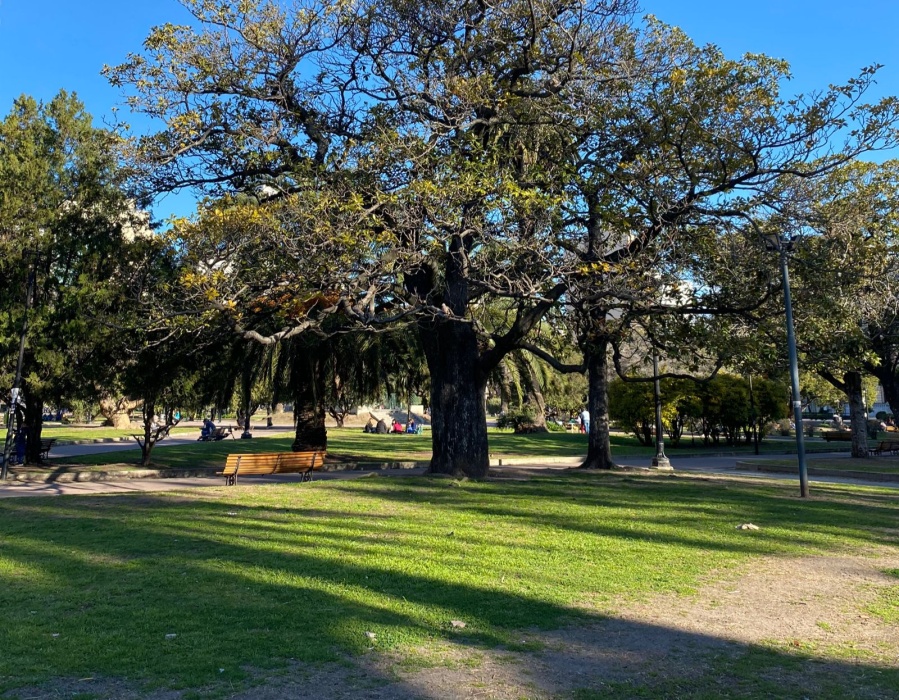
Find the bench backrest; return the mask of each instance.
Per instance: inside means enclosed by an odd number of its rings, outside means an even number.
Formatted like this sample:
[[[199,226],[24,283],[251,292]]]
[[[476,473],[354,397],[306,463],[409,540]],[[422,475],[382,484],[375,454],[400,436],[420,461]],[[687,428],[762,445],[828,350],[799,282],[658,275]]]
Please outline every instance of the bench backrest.
[[[273,453],[263,454],[230,454],[227,458],[223,474],[264,474],[287,473],[309,470],[321,469],[323,462],[324,453],[311,451],[307,452]]]

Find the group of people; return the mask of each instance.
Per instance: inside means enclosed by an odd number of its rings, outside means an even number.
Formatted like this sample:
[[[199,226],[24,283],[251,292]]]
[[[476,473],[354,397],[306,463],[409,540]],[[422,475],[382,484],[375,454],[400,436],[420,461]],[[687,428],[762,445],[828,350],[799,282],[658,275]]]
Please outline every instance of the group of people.
[[[404,427],[395,417],[389,427],[386,421],[382,418],[376,421],[373,415],[368,422],[363,428],[363,433],[380,434],[389,434],[387,433],[401,434],[405,433],[414,434],[418,431],[415,420],[410,420],[409,425]]]

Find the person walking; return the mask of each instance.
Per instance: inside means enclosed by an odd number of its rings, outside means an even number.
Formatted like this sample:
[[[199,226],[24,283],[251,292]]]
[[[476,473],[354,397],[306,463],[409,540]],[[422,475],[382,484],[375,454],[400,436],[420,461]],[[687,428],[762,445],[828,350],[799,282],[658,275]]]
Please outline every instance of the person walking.
[[[580,420],[582,428],[584,433],[589,435],[590,429],[590,416],[589,412],[586,407],[580,414]]]

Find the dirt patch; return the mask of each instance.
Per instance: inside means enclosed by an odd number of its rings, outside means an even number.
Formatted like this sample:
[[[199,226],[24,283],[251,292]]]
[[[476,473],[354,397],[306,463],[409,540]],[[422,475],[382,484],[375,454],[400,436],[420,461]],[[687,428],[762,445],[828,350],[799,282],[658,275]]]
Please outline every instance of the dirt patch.
[[[841,556],[757,559],[739,573],[709,584],[689,598],[667,594],[639,604],[627,603],[598,623],[546,633],[531,632],[521,641],[544,647],[535,653],[484,651],[479,662],[466,666],[473,653],[459,644],[442,652],[443,666],[406,672],[401,663],[392,668],[407,685],[428,698],[568,698],[576,690],[589,693],[586,697],[631,696],[627,688],[650,687],[687,689],[713,681],[722,685],[722,694],[732,686],[725,669],[745,658],[761,654],[758,677],[750,685],[785,689],[791,684],[819,691],[815,697],[827,697],[827,688],[849,688],[848,672],[864,673],[871,668],[899,669],[899,630],[864,612],[882,587],[897,583],[881,571],[899,566],[899,557],[891,552],[875,556]],[[895,697],[872,687],[869,692],[855,684],[853,697]],[[819,663],[806,662],[812,655]]]

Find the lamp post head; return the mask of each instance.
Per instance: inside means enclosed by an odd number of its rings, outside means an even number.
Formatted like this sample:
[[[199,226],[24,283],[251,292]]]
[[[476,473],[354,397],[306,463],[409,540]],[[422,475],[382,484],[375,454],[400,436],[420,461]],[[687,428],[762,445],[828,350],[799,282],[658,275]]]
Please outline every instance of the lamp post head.
[[[762,235],[762,240],[766,250],[770,252],[791,252],[794,250],[795,238],[792,236],[788,237],[775,233]]]
[[[780,251],[782,247],[782,240],[779,234],[773,233],[771,234],[766,234],[762,236],[762,241],[765,247],[765,250],[771,252]]]

